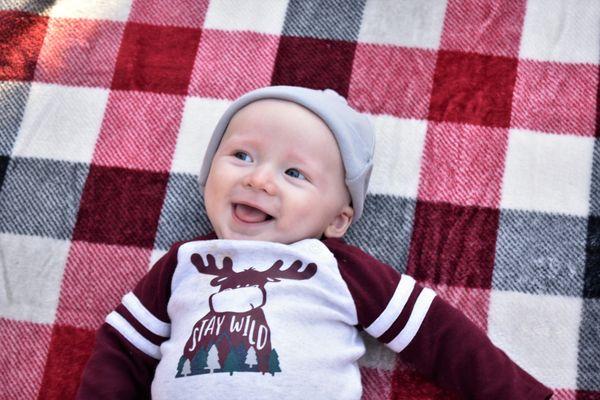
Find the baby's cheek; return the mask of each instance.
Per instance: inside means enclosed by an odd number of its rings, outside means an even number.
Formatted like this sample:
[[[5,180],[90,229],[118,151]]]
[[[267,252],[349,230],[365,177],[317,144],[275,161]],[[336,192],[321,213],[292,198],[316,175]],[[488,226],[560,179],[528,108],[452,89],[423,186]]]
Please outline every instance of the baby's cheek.
[[[293,202],[291,203],[289,208],[290,212],[294,217],[296,219],[301,219],[310,216],[316,205],[311,203],[308,199],[301,196],[295,198]]]

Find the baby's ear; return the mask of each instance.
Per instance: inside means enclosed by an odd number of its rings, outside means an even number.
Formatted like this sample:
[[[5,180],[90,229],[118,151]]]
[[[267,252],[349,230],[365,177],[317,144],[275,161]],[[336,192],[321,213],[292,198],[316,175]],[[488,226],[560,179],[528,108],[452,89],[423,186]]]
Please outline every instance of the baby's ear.
[[[351,224],[354,213],[353,207],[347,205],[343,207],[343,208],[327,227],[324,233],[325,236],[331,238],[338,238],[344,235]]]

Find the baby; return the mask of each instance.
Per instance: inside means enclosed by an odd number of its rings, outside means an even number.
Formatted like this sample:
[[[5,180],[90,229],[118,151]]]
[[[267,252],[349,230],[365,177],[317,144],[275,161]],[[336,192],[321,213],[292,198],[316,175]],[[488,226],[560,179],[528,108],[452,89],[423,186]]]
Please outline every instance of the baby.
[[[200,399],[361,399],[362,388],[357,362],[366,349],[358,331],[364,329],[438,384],[472,399],[548,399],[553,393],[512,362],[480,329],[433,292],[341,239],[352,222],[361,217],[373,161],[375,133],[367,117],[350,108],[344,98],[333,91],[286,86],[274,86],[251,91],[232,103],[218,122],[206,153],[200,176],[206,210],[214,231],[203,237],[174,244],[108,317],[97,333],[94,351],[83,373],[78,399]]]

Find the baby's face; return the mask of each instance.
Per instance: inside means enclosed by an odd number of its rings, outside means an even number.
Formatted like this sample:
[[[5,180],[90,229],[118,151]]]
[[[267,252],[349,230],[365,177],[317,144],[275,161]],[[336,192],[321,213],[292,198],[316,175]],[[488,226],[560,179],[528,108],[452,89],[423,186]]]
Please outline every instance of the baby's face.
[[[344,182],[345,173],[336,140],[324,122],[317,116],[300,105],[287,101],[272,99],[263,99],[249,104],[237,112],[231,120],[212,162],[204,193],[206,212],[219,239],[262,240],[289,244],[306,238],[335,237],[342,237],[351,222],[353,210],[350,206],[350,196]]]

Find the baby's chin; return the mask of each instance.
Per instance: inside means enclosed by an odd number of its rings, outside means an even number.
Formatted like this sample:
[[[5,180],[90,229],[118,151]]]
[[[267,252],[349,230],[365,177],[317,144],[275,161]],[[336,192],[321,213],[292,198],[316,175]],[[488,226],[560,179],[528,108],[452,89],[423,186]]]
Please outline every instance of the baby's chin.
[[[279,234],[278,232],[268,231],[260,232],[249,234],[242,232],[224,232],[221,234],[217,233],[217,237],[220,239],[233,240],[246,240],[263,241],[279,243],[285,244],[289,244],[297,242],[308,238],[306,237],[297,237],[286,235]],[[318,235],[317,240],[322,236]]]

